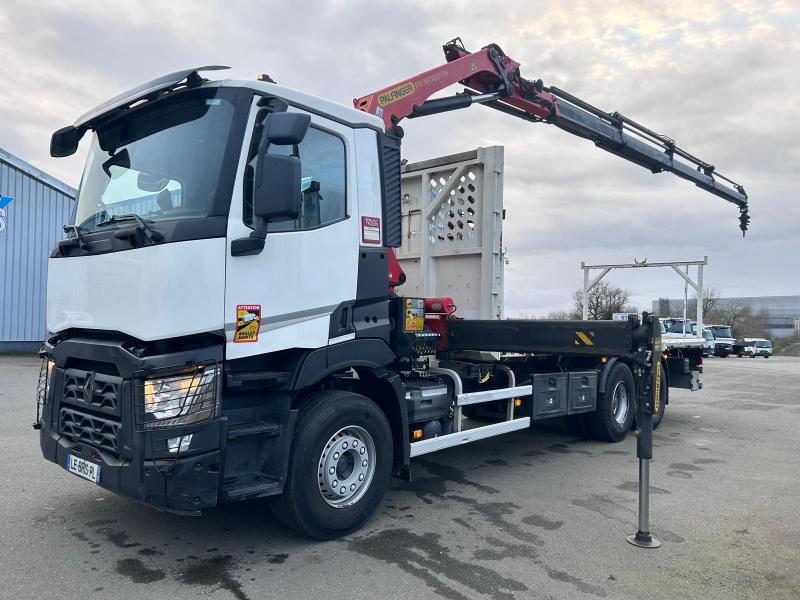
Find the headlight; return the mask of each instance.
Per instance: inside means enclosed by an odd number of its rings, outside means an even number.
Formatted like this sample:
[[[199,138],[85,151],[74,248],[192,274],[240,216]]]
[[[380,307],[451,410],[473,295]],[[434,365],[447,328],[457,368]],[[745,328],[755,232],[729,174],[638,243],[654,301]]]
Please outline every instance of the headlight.
[[[144,386],[144,412],[146,428],[165,427],[189,424],[213,418],[218,412],[219,396],[217,390],[219,366],[199,368],[191,373],[163,378],[146,379]]]

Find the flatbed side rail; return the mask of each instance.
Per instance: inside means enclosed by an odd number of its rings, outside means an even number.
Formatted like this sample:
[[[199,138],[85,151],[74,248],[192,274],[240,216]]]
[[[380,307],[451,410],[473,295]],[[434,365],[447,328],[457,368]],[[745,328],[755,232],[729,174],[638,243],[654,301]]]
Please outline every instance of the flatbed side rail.
[[[633,330],[637,323],[633,321],[534,320],[469,320],[451,319],[447,321],[448,337],[448,349],[452,351],[480,351],[578,355],[629,356],[634,350]]]

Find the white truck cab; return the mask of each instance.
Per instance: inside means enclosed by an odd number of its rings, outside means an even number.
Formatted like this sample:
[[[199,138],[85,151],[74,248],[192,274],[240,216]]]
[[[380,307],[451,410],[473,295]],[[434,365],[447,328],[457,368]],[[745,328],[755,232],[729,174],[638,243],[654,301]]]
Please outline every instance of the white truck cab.
[[[711,333],[714,339],[711,343],[710,354],[714,356],[723,357],[727,357],[733,353],[733,348],[735,341],[730,326],[719,324],[707,324],[706,327]]]
[[[143,341],[171,339],[213,331],[225,331],[227,356],[240,358],[292,348],[316,348],[354,338],[356,332],[345,326],[341,332],[330,329],[330,315],[344,303],[359,299],[359,275],[386,263],[384,236],[381,201],[383,125],[372,115],[267,82],[222,81],[206,84],[196,89],[176,91],[151,108],[144,106],[125,117],[125,127],[100,128],[93,137],[75,208],[75,223],[85,244],[69,239],[55,251],[49,265],[48,329],[56,333],[73,328],[120,332]],[[300,214],[294,220],[276,216],[261,239],[254,238],[253,195],[255,170],[261,131],[276,108],[311,120],[304,138],[297,146],[272,144],[269,151],[282,159],[295,152],[310,186],[304,192]],[[261,320],[252,338],[236,337],[240,311],[251,310],[246,318]],[[134,214],[160,233],[157,243],[147,238],[147,231],[132,230],[130,216]],[[388,327],[386,311],[358,324],[359,330]],[[237,240],[253,240],[263,246],[246,254],[231,252]],[[308,265],[311,269],[286,269],[288,261]]]

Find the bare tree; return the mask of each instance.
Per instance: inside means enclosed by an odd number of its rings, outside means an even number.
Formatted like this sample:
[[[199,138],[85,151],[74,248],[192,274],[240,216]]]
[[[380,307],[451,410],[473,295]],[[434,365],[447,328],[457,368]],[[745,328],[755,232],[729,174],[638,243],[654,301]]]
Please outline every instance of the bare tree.
[[[720,294],[719,289],[714,287],[706,289],[704,293],[703,302],[703,313],[706,314],[712,313],[716,308],[719,302]]]
[[[718,323],[730,326],[734,334],[739,337],[764,337],[766,321],[766,313],[763,311],[757,315],[754,314],[751,308],[747,303],[740,300],[731,299],[724,302],[720,302],[709,314],[709,318],[705,319],[708,323]]]
[[[767,323],[768,313],[764,310],[754,313],[751,308],[748,306],[737,315],[737,321],[731,325],[735,336],[740,337],[767,338]]]
[[[720,293],[718,288],[712,287],[704,289],[703,306],[703,310],[704,320],[708,320],[708,315],[712,315],[717,308],[719,303]],[[689,318],[696,314],[697,301],[696,298],[689,298],[687,305],[687,314]]]
[[[588,296],[588,318],[591,320],[610,320],[614,312],[624,312],[629,303],[630,297],[630,291],[614,286],[607,282],[601,282],[590,290]],[[583,312],[583,292],[579,289],[573,294],[574,302],[572,313],[579,319]]]

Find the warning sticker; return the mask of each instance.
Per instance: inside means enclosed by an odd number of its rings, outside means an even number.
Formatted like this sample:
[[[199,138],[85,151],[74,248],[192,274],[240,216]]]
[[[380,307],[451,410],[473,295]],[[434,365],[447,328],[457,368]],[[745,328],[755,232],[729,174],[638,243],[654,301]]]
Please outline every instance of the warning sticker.
[[[234,343],[256,342],[258,339],[261,321],[261,305],[237,305],[236,312],[236,328],[233,340]]]
[[[367,244],[380,244],[380,219],[376,217],[362,216],[361,218],[362,232],[362,243]]]
[[[424,301],[420,298],[407,298],[405,301],[405,317],[404,330],[412,332],[423,331],[424,327]]]

